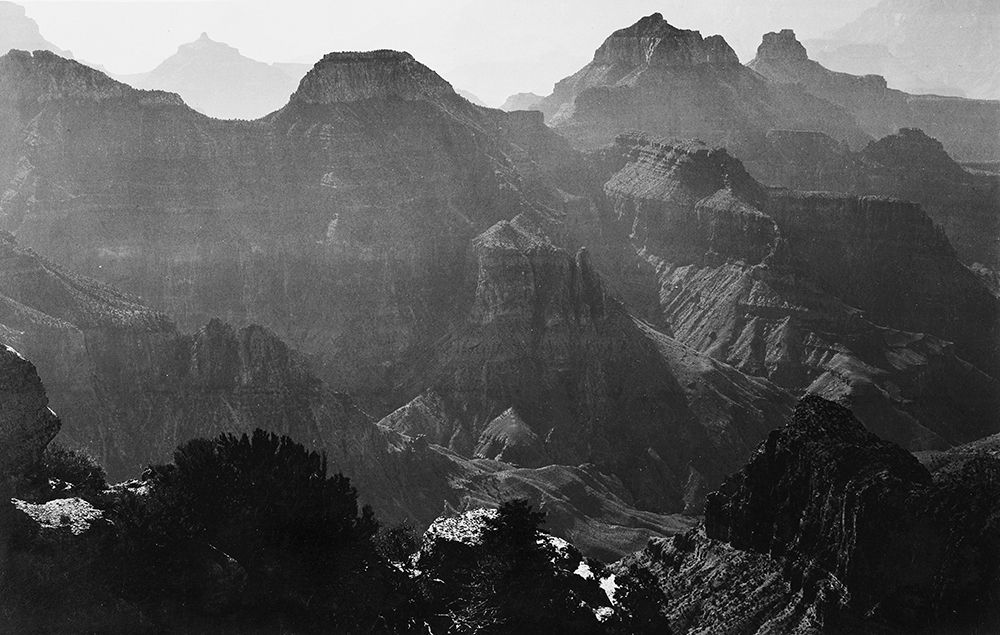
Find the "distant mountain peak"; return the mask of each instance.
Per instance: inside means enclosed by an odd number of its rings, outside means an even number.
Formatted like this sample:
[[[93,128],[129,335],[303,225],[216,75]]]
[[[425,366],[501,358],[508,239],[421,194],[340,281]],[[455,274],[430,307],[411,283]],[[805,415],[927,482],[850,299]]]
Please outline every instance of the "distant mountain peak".
[[[291,100],[306,103],[337,103],[394,97],[409,101],[435,101],[455,95],[452,86],[432,70],[416,60],[412,55],[406,52],[390,50],[378,50],[365,52],[333,52],[326,55],[307,73]]]
[[[0,1],[0,56],[12,49],[29,50],[48,50],[56,53],[64,57],[72,57],[72,53],[58,48],[42,36],[37,23],[27,15],[24,7],[12,2]]]
[[[660,13],[655,13],[641,19],[633,25],[614,32],[595,53],[594,63],[616,66],[635,67],[642,65],[657,66],[687,66],[699,64],[740,64],[737,55],[721,36],[715,35],[705,38],[697,31],[680,29],[667,22]]]

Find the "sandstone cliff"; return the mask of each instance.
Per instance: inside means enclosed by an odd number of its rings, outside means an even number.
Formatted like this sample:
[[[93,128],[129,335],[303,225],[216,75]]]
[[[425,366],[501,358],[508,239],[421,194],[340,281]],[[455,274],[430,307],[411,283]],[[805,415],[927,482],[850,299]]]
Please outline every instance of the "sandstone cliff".
[[[659,577],[673,632],[737,631],[752,633],[781,632],[972,632],[995,628],[998,617],[989,600],[996,592],[996,551],[995,502],[999,462],[983,455],[931,474],[907,452],[868,433],[846,409],[814,397],[802,399],[789,426],[773,432],[745,467],[708,498],[704,528],[666,541],[653,541],[644,551],[625,559],[649,570]]]
[[[996,239],[1000,228],[1000,179],[995,175],[966,170],[948,155],[941,143],[919,130],[904,128],[854,152],[822,134],[793,131],[773,131],[768,134],[768,150],[748,165],[748,169],[763,182],[803,190],[821,190],[847,192],[858,194],[881,194],[916,202],[943,228],[960,258],[968,264],[979,263],[992,268],[1000,267],[1000,249]]]
[[[467,313],[434,347],[433,355],[417,365],[408,384],[413,392],[432,389],[421,397],[416,411],[395,413],[382,423],[407,434],[425,434],[429,440],[468,456],[478,452],[521,459],[526,466],[542,460],[564,465],[590,464],[622,481],[639,508],[674,512],[697,509],[704,491],[740,462],[759,437],[788,413],[788,395],[765,381],[755,380],[698,354],[634,318],[606,288],[585,250],[569,251],[551,237],[565,232],[561,220],[524,214],[491,227],[473,242],[469,272],[466,276]]]
[[[554,156],[570,162],[569,148],[534,118],[476,107],[454,93],[448,83],[405,53],[383,52],[331,54],[311,69],[285,108],[260,122],[220,122],[197,114],[170,93],[137,91],[88,68],[48,53],[12,53],[1,60],[0,179],[6,184],[0,205],[0,222],[22,242],[80,272],[110,282],[171,315],[183,330],[193,330],[216,316],[238,323],[262,323],[317,360],[323,376],[338,388],[369,392],[374,400],[393,383],[392,366],[404,353],[440,335],[469,240],[487,227],[532,205],[531,199],[556,194],[540,181],[549,174],[538,165]]]
[[[890,200],[772,190],[760,186],[729,153],[697,145],[657,142],[641,136],[623,136],[618,145],[625,164],[604,187],[614,210],[607,223],[617,228],[625,245],[615,276],[639,305],[651,290],[658,302],[645,313],[684,343],[751,374],[763,376],[794,391],[810,391],[847,402],[874,431],[912,447],[945,446],[978,438],[996,427],[997,381],[988,374],[995,371],[996,299],[957,260],[941,233],[915,205]]]

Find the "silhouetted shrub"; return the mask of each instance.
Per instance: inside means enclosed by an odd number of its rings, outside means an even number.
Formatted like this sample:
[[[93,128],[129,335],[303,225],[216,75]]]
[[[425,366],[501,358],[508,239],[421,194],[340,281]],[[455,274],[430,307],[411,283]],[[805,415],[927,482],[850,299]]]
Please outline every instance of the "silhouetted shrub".
[[[664,613],[665,599],[662,591],[655,577],[648,570],[633,563],[624,572],[616,577],[616,589],[615,593],[616,611],[608,626],[610,632],[623,635],[635,633],[655,633],[666,635],[670,633],[669,621]]]
[[[390,562],[399,563],[407,563],[419,548],[419,540],[413,527],[408,522],[404,521],[391,527],[380,529],[376,537],[376,550],[384,558]]]
[[[105,471],[94,458],[84,452],[67,448],[57,443],[50,443],[44,451],[40,459],[26,475],[26,480],[34,491],[33,497],[37,500],[71,496],[78,496],[93,501],[99,493],[107,487]]]
[[[553,546],[537,531],[546,518],[544,513],[534,511],[525,500],[514,500],[503,504],[495,517],[487,520],[482,537],[482,544],[475,552],[475,557],[465,569],[452,572],[441,588],[445,597],[437,597],[438,612],[449,615],[448,632],[503,633],[601,633],[603,629],[591,611],[583,605],[576,587],[583,579],[555,567],[556,556]]]
[[[331,629],[353,632],[390,631],[402,628],[410,602],[402,588],[404,576],[378,556],[373,539],[379,527],[370,508],[358,508],[356,492],[344,475],[327,476],[326,456],[309,451],[289,438],[257,430],[252,437],[224,435],[212,440],[198,439],[178,447],[172,465],[150,470],[147,494],[124,495],[113,512],[119,531],[117,572],[123,583],[122,593],[156,610],[171,614],[191,609],[202,615],[227,614],[260,626],[271,621],[300,630]]]

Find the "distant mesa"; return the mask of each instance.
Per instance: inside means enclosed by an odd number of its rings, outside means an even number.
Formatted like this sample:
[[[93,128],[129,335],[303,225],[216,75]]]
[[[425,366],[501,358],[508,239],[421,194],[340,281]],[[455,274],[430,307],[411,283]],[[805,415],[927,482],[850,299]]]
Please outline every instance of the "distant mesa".
[[[508,97],[499,109],[509,112],[519,110],[534,110],[545,97],[529,92],[524,93],[517,93]]]
[[[455,97],[455,92],[451,85],[432,70],[416,60],[407,52],[388,50],[377,50],[365,52],[332,52],[324,56],[305,76],[290,100],[295,103],[328,104],[360,101],[370,99],[398,98],[408,101],[422,100],[436,102],[449,96]]]

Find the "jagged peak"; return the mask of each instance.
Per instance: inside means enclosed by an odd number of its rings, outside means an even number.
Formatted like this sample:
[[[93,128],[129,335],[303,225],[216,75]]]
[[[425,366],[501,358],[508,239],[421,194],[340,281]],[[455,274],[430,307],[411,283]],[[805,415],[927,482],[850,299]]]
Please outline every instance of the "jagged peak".
[[[186,54],[201,54],[208,51],[216,55],[221,54],[227,54],[239,57],[240,53],[238,49],[224,42],[212,39],[206,32],[202,32],[198,38],[190,42],[179,45],[176,54],[182,56]],[[169,62],[169,58],[164,63]]]
[[[291,98],[293,102],[320,104],[342,103],[372,99],[398,98],[409,101],[423,100],[437,102],[443,99],[460,99],[451,85],[432,70],[418,61],[410,53],[391,50],[377,50],[364,52],[334,52],[326,54],[305,76]]]
[[[761,60],[804,61],[809,59],[807,50],[798,40],[792,29],[783,29],[779,32],[770,32],[763,35],[762,41],[757,50],[757,55],[756,59]]]
[[[663,67],[706,64],[717,65],[739,65],[739,60],[735,52],[721,36],[715,35],[703,38],[699,31],[681,29],[672,25],[659,13],[653,13],[630,26],[613,32],[595,53],[594,63],[617,66],[634,67],[644,64]]]

